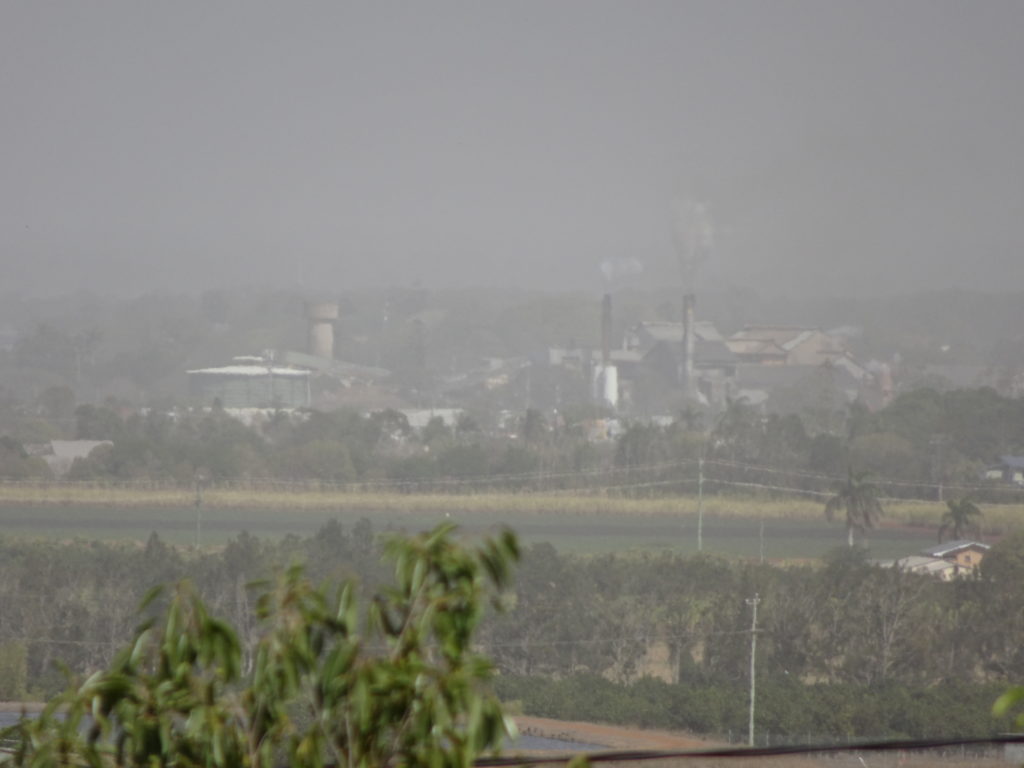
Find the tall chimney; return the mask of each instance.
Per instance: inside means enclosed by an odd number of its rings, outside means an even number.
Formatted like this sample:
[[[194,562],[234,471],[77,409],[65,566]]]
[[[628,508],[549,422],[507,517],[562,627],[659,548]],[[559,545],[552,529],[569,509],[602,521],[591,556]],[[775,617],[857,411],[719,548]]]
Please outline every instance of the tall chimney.
[[[695,300],[694,294],[688,293],[683,296],[683,352],[682,383],[685,395],[689,397],[695,396],[694,364],[695,350],[695,332],[694,328]]]
[[[320,358],[333,359],[334,333],[333,323],[338,317],[338,304],[331,302],[313,302],[307,305],[307,317],[309,325],[309,354]]]
[[[612,299],[610,293],[605,293],[602,302],[601,327],[602,359],[602,366],[606,368],[610,365],[610,361],[612,326]]]

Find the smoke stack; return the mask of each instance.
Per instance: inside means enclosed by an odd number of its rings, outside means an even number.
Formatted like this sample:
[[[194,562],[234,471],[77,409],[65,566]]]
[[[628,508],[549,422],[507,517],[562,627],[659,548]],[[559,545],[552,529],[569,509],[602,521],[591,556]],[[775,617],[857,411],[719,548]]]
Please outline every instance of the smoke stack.
[[[333,359],[334,353],[334,330],[333,323],[338,317],[338,304],[331,302],[315,302],[307,305],[307,317],[309,325],[309,354],[320,358]]]
[[[695,296],[691,292],[683,296],[683,350],[682,383],[685,394],[689,397],[693,397],[695,388],[694,374],[695,338],[694,324],[695,306]]]
[[[610,361],[612,326],[612,299],[610,293],[605,293],[602,302],[601,328],[602,358],[602,364],[606,369],[609,365]]]

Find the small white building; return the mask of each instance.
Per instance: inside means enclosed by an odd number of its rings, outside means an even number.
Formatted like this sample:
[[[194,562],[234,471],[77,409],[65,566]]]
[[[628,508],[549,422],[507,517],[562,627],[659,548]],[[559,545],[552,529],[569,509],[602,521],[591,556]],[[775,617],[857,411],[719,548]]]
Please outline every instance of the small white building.
[[[422,430],[433,418],[440,418],[446,427],[453,428],[457,425],[459,419],[465,412],[460,408],[423,408],[421,409],[403,409],[399,411],[405,415],[410,428],[416,430]]]

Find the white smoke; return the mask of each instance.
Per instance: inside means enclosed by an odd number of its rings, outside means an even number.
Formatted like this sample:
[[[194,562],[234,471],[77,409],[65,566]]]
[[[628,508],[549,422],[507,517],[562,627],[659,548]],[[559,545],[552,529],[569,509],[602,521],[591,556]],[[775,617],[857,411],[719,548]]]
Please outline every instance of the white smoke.
[[[690,199],[677,199],[672,200],[671,209],[674,241],[681,264],[691,268],[709,257],[714,247],[714,229],[709,206],[705,203]]]
[[[629,258],[606,259],[601,263],[599,268],[607,284],[611,284],[616,280],[625,277],[639,274],[643,272],[644,266],[640,260],[631,257]]]

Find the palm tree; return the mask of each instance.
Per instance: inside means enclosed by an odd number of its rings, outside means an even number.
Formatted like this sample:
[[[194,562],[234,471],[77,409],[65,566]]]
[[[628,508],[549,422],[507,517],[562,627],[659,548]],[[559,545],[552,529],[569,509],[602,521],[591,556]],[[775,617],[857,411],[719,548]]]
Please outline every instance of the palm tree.
[[[845,511],[849,548],[854,547],[854,530],[860,531],[863,536],[866,529],[875,527],[876,520],[884,514],[875,486],[868,481],[869,472],[854,473],[850,467],[847,480],[836,488],[836,493],[826,503],[824,511],[826,517],[830,522],[834,519],[837,512],[841,510]]]
[[[943,541],[946,534],[950,534],[949,538],[954,540],[963,538],[966,532],[973,531],[976,535],[980,535],[980,520],[976,519],[983,516],[982,511],[969,498],[965,497],[955,501],[951,500],[947,501],[948,510],[944,513],[938,533],[939,544]]]

